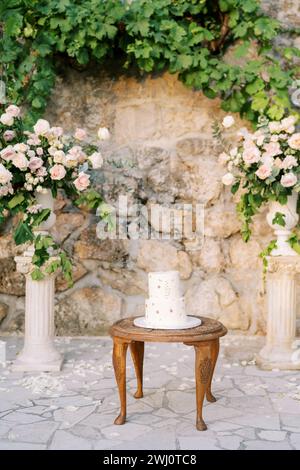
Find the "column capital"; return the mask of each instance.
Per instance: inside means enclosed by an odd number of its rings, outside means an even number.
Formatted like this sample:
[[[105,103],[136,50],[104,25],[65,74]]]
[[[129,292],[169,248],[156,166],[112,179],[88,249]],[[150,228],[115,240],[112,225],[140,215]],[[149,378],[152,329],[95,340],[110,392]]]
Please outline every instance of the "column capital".
[[[20,256],[16,256],[14,259],[16,263],[16,268],[18,272],[25,275],[26,276],[30,274],[36,266],[35,267],[32,263],[32,256],[29,256],[24,253],[24,254]],[[54,256],[50,257],[46,264],[42,269],[43,274],[48,277],[55,276],[59,273],[58,272],[52,273],[54,274],[49,274],[45,272],[45,268],[54,261],[55,261],[59,260],[57,256]]]
[[[288,274],[292,275],[295,274],[300,273],[300,255],[294,256],[276,256],[278,257],[271,256],[267,257],[268,264],[267,269],[269,273]]]
[[[31,256],[27,256],[23,255],[21,256],[16,256],[14,259],[16,263],[16,267],[17,271],[25,275],[29,273],[31,269],[32,263],[32,258]]]

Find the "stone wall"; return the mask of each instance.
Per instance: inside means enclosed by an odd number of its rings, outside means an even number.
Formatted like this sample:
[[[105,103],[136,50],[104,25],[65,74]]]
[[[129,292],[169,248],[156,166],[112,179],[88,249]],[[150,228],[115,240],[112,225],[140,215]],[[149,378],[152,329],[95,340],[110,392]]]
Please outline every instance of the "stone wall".
[[[179,269],[184,287],[188,313],[208,315],[219,319],[230,328],[252,333],[263,333],[265,329],[265,297],[263,293],[262,268],[258,254],[272,237],[263,212],[256,217],[252,240],[247,245],[240,239],[240,225],[235,212],[235,205],[230,191],[222,186],[220,179],[225,170],[216,162],[220,150],[212,138],[212,125],[215,119],[219,121],[224,117],[218,100],[209,100],[200,93],[188,90],[175,77],[167,74],[142,80],[101,71],[89,73],[67,69],[58,82],[47,111],[47,117],[53,125],[62,125],[68,132],[78,126],[84,127],[94,134],[99,126],[108,126],[113,136],[104,149],[105,165],[94,176],[94,184],[103,190],[106,200],[114,204],[120,194],[127,195],[130,203],[141,203],[148,207],[152,202],[167,206],[180,203],[202,203],[205,207],[205,235],[202,249],[196,250],[185,240],[99,240],[96,236],[97,217],[73,208],[68,200],[61,198],[57,201],[57,223],[53,234],[76,259],[74,288],[69,289],[62,279],[57,279],[56,322],[58,334],[75,335],[104,334],[111,323],[121,317],[143,313],[144,301],[147,291],[147,272],[154,270]],[[21,275],[15,272],[13,257],[17,252],[10,235],[11,227],[10,222],[2,229],[0,243],[0,333],[10,333],[23,330],[24,316],[24,281]],[[293,22],[298,11],[295,2],[279,1],[278,16],[293,3]],[[129,225],[136,223],[133,212],[129,219]],[[268,8],[276,2],[265,2]]]

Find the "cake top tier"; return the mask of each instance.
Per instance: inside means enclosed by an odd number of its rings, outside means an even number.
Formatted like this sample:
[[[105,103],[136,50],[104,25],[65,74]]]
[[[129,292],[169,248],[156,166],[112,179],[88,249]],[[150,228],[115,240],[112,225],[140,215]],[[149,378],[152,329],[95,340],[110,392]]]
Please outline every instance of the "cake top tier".
[[[162,299],[167,298],[176,298],[181,297],[182,293],[180,284],[179,271],[166,271],[164,272],[153,272],[149,273],[148,281],[149,287],[149,298],[154,297],[158,297]]]

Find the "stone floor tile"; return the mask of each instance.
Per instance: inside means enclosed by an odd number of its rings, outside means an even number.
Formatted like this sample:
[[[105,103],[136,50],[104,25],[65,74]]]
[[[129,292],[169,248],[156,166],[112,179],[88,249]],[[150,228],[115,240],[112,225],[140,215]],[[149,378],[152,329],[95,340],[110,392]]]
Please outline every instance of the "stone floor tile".
[[[168,407],[173,411],[177,413],[188,413],[194,410],[195,410],[195,399],[194,394],[188,393],[181,391],[169,391],[167,393]]]
[[[291,433],[290,437],[290,441],[292,445],[296,450],[300,450],[300,432],[298,433]]]
[[[11,441],[15,441],[37,443],[47,443],[54,432],[58,427],[59,424],[47,421],[29,424],[22,424],[14,426],[9,433],[8,437]]]
[[[52,442],[50,446],[50,450],[87,450],[92,449],[92,443],[88,440],[74,435],[69,432],[62,430],[58,430],[55,434],[53,438]]]
[[[115,425],[104,427],[101,431],[105,438],[110,439],[115,438],[115,437],[119,440],[123,441],[133,440],[138,437],[152,429],[148,426],[144,426],[144,425],[128,422],[122,426]]]
[[[220,450],[220,449],[217,445],[217,440],[215,439],[208,438],[199,433],[199,431],[198,430],[199,436],[197,437],[180,437],[178,438],[180,449],[181,450]]]
[[[38,415],[28,413],[28,412],[24,413],[23,410],[21,411],[15,411],[10,413],[6,415],[2,418],[3,421],[8,423],[12,423],[29,424],[39,422],[43,420],[44,418]]]
[[[282,431],[273,431],[267,430],[269,431],[263,430],[259,432],[258,433],[259,438],[263,440],[278,441],[283,441],[286,437],[286,432]]]
[[[222,436],[218,438],[218,441],[221,448],[228,450],[235,450],[239,449],[242,441],[243,440],[242,437],[234,435],[229,435],[231,436]]]
[[[259,414],[241,414],[241,415],[237,417],[231,418],[230,421],[241,426],[248,426],[265,429],[272,430],[280,430],[280,423],[278,415],[274,414],[267,415]]]
[[[158,434],[157,431],[152,431],[143,436],[139,437],[132,441],[123,442],[122,444],[119,444],[112,447],[112,450],[150,450],[176,450],[176,437],[175,432],[173,427],[163,427]]]
[[[252,441],[245,441],[243,444],[246,450],[291,450],[292,448],[288,442],[276,442],[266,441],[254,440]]]
[[[90,415],[95,411],[96,407],[95,405],[82,407],[73,407],[70,405],[62,409],[54,411],[54,420],[60,422],[60,429],[67,429],[79,423]]]
[[[0,440],[0,450],[46,450],[46,445],[33,444],[29,443],[18,442],[18,443],[7,441]]]

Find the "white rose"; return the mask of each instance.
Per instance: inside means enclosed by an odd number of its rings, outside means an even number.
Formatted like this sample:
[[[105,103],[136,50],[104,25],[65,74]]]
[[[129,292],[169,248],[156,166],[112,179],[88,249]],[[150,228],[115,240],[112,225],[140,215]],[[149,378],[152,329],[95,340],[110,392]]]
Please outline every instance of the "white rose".
[[[227,186],[232,185],[232,182],[233,184],[235,178],[234,177],[232,173],[226,173],[222,178],[222,183]]]
[[[8,126],[12,126],[14,122],[14,117],[7,113],[3,113],[0,118],[0,122],[4,125]]]
[[[229,115],[225,117],[222,122],[223,127],[228,128],[230,128],[235,122],[234,118],[231,116]]]
[[[43,119],[39,119],[36,123],[34,127],[34,131],[36,135],[44,135],[48,133],[50,129],[50,125],[48,121]]]
[[[280,182],[282,186],[286,187],[290,187],[295,185],[297,182],[297,177],[294,173],[290,172],[285,174],[281,177],[281,178]]]
[[[110,137],[110,133],[108,129],[104,127],[100,127],[98,131],[98,138],[101,140],[108,140]]]
[[[0,164],[0,184],[6,184],[10,182],[13,176],[11,172],[5,168],[3,164]]]
[[[93,154],[89,156],[89,159],[92,165],[93,169],[98,169],[102,167],[103,163],[103,158],[100,152],[94,152]]]

